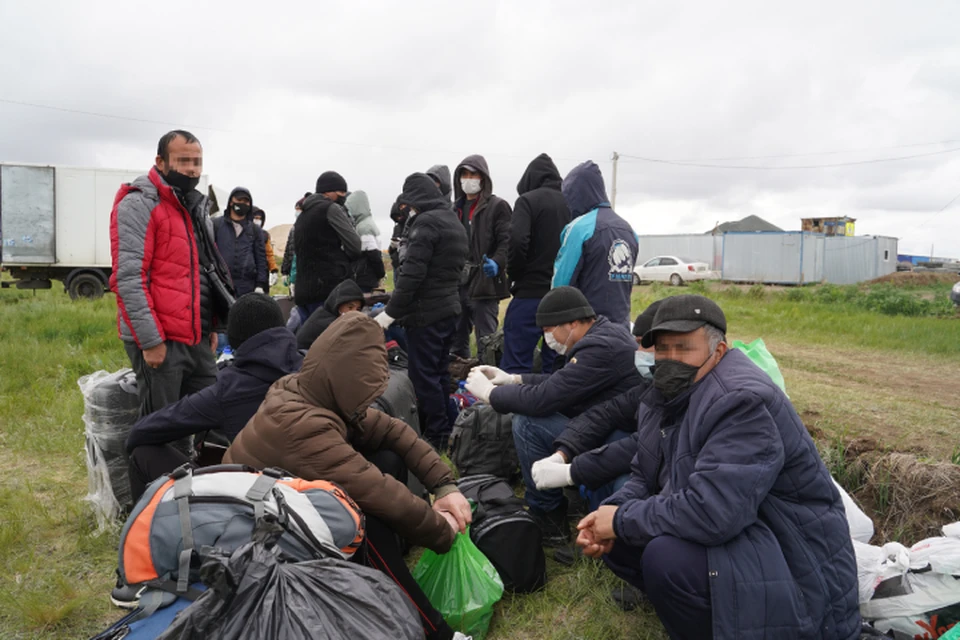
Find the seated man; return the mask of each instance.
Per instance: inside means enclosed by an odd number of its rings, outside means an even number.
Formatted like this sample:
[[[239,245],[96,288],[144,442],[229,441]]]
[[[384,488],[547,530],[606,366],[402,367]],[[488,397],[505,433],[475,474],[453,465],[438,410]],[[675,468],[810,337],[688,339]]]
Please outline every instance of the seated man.
[[[315,340],[340,316],[350,311],[358,311],[363,308],[364,300],[364,295],[358,284],[352,280],[345,280],[336,287],[326,299],[322,308],[313,313],[297,332],[297,347],[305,351],[309,350]]]
[[[718,306],[704,296],[682,295],[666,299],[656,314],[654,325],[643,337],[644,346],[656,345],[655,389],[644,395],[638,414],[638,446],[630,480],[600,508],[580,521],[578,542],[588,556],[602,557],[614,573],[646,593],[671,638],[739,638],[856,639],[860,631],[857,567],[841,497],[818,453],[814,443],[785,394],[739,350],[727,350],[725,316]]]
[[[442,554],[451,549],[456,531],[464,531],[471,518],[470,506],[457,489],[452,473],[436,452],[405,423],[369,407],[388,385],[387,355],[379,323],[358,312],[349,312],[332,324],[311,346],[300,372],[277,381],[268,392],[261,407],[227,451],[224,462],[246,464],[256,468],[279,467],[307,480],[322,479],[339,483],[365,513],[367,550],[364,556],[370,565],[383,571],[402,587],[421,613],[425,633],[429,639],[454,637],[453,632],[413,579],[403,559],[397,535]],[[411,493],[404,483],[408,468],[437,499],[432,508],[427,502]]]
[[[636,344],[626,327],[614,324],[602,316],[598,318],[580,290],[566,286],[550,290],[538,305],[536,323],[543,329],[545,342],[558,354],[566,357],[565,365],[550,375],[532,374],[508,374],[494,367],[481,366],[474,369],[468,377],[466,389],[501,413],[514,413],[513,433],[526,490],[526,501],[543,531],[545,544],[557,546],[569,542],[566,501],[560,489],[538,490],[532,476],[532,464],[554,452],[553,440],[565,431],[571,420],[586,410],[640,384],[642,379],[635,366]]]
[[[249,293],[239,298],[229,312],[227,333],[229,342],[236,349],[233,364],[218,372],[216,383],[140,419],[131,430],[126,445],[130,460],[130,482],[134,501],[141,496],[149,483],[189,461],[187,456],[169,444],[179,439],[213,430],[231,442],[260,406],[268,389],[277,379],[299,370],[303,360],[297,350],[294,336],[285,328],[282,311],[274,299],[262,293]]]

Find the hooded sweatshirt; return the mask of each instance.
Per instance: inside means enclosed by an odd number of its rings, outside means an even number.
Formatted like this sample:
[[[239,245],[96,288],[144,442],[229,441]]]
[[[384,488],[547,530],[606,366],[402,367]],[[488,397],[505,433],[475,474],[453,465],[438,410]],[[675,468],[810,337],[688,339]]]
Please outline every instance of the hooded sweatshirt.
[[[275,256],[271,235],[266,229],[266,215],[264,211],[258,207],[252,207],[252,217],[260,216],[262,220],[261,232],[265,240],[265,248],[268,271],[271,273],[275,273],[279,271]]]
[[[493,187],[486,161],[480,154],[466,157],[457,167],[454,174],[455,210],[468,236],[469,252],[465,277],[465,285],[471,298],[476,299],[499,300],[509,297],[509,288],[505,272],[507,265],[510,234],[511,208],[507,202],[492,194]],[[467,200],[460,184],[460,177],[465,165],[473,166],[482,176],[481,191],[478,198],[472,201]],[[498,264],[498,275],[492,278],[486,276],[482,270],[484,255]]]
[[[251,199],[250,213],[241,221],[235,221],[230,216],[229,210],[214,222],[216,244],[229,269],[237,297],[253,292],[258,286],[268,291],[269,285],[268,267],[266,256],[265,238],[260,228],[252,223],[253,200],[250,191],[242,187],[236,187],[230,194],[228,202],[238,195],[244,195]]]
[[[314,342],[340,315],[338,311],[340,305],[354,301],[364,302],[364,295],[357,283],[351,280],[345,280],[336,287],[327,298],[322,308],[312,314],[297,332],[297,345],[299,349],[309,350]]]
[[[569,207],[573,220],[563,230],[560,249],[554,265],[553,287],[569,285],[580,289],[598,315],[602,315],[614,322],[628,328],[630,323],[630,297],[632,292],[633,272],[638,252],[638,237],[630,225],[610,208],[600,168],[590,160],[573,168],[563,181],[562,192]]]
[[[452,190],[450,169],[445,165],[440,164],[430,167],[425,173],[436,182],[439,182],[439,188],[443,197],[450,200]]]
[[[398,201],[417,212],[408,221],[406,231],[406,246],[403,252],[394,292],[386,309],[387,313],[407,327],[422,327],[461,313],[458,285],[465,264],[467,252],[466,233],[432,179],[425,174],[415,173],[407,178]]]
[[[541,298],[550,290],[555,260],[560,247],[561,231],[571,220],[570,211],[561,192],[562,181],[558,169],[550,157],[544,153],[535,158],[527,168],[517,186],[520,196],[516,202],[512,217],[508,267],[511,293],[518,298]]]
[[[452,545],[454,534],[444,518],[392,476],[385,475],[359,452],[395,451],[426,488],[440,497],[456,490],[451,471],[436,452],[407,424],[369,407],[387,389],[389,373],[382,329],[375,321],[358,312],[350,312],[329,328],[310,348],[300,372],[280,379],[270,388],[261,407],[226,452],[223,462],[245,464],[258,468],[278,467],[307,480],[326,480],[338,483],[365,513],[377,517],[410,542],[444,554]]]
[[[385,270],[379,240],[379,230],[373,218],[368,197],[364,191],[356,191],[347,196],[345,206],[349,215],[356,226],[356,231],[360,238],[361,244],[361,256],[351,264],[351,276],[362,289],[368,292],[379,285],[385,274]]]

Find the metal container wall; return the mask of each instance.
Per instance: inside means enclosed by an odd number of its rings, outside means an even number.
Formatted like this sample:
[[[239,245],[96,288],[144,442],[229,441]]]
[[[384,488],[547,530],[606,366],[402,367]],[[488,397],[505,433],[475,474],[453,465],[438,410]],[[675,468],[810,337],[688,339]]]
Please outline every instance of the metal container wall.
[[[739,282],[753,282],[773,284],[802,284],[804,280],[803,258],[805,240],[811,236],[800,232],[740,233],[731,232],[724,234],[722,266],[721,276],[723,280]]]
[[[55,263],[55,208],[54,167],[3,165],[0,169],[0,235],[2,239],[2,253],[0,259],[3,263],[50,264]]]
[[[837,236],[825,238],[823,281],[835,284],[853,284],[871,280],[896,271],[897,239],[885,237],[863,236],[846,237]]]

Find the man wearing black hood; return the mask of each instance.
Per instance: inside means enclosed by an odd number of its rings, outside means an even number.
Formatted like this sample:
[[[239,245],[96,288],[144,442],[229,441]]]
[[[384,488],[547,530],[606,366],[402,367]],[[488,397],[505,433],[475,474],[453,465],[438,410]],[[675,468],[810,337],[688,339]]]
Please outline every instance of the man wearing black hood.
[[[505,270],[507,266],[510,231],[511,208],[507,202],[492,194],[493,188],[486,160],[480,155],[470,155],[457,166],[454,176],[455,210],[467,234],[469,250],[467,261],[461,281],[460,296],[463,309],[458,325],[453,350],[453,354],[466,358],[470,357],[469,341],[471,329],[475,327],[477,343],[482,337],[495,333],[499,322],[499,301],[510,296]]]
[[[266,240],[260,227],[252,223],[253,202],[251,192],[243,187],[236,187],[230,194],[227,209],[222,217],[215,219],[214,224],[216,244],[228,267],[238,297],[256,291],[262,293],[269,290],[269,277],[265,245]]]
[[[312,314],[296,333],[298,349],[308,351],[316,339],[340,316],[350,311],[360,311],[364,304],[364,293],[355,281],[347,279],[338,285],[326,300],[322,308]]]
[[[517,190],[520,196],[516,202],[512,218],[508,260],[508,275],[513,298],[508,307],[504,321],[504,350],[501,368],[508,373],[530,373],[533,369],[533,354],[543,334],[536,322],[536,311],[541,299],[550,290],[554,262],[560,247],[561,232],[570,221],[570,211],[561,192],[562,181],[557,167],[549,156],[543,152],[532,161],[518,183]],[[544,343],[542,350],[542,372],[548,374],[552,372],[556,354]]]
[[[458,285],[468,251],[466,233],[432,179],[424,173],[414,173],[405,180],[402,195],[398,198],[399,206],[410,211],[406,234],[407,244],[400,266],[396,287],[386,308],[376,319],[385,330],[397,319],[405,327],[408,347],[409,375],[415,389],[424,427],[424,438],[437,448],[443,451],[450,431],[447,413],[449,355],[461,310]]]
[[[447,165],[439,164],[429,168],[426,173],[435,183],[440,190],[443,197],[449,200],[452,192],[451,177],[450,171]]]
[[[361,240],[344,208],[347,192],[347,183],[341,175],[333,171],[327,171],[320,175],[316,184],[316,193],[306,198],[302,204],[303,211],[296,221],[294,228],[294,246],[297,268],[296,285],[294,295],[301,319],[304,323],[316,309],[320,308],[333,289],[348,277],[351,262],[361,257]]]

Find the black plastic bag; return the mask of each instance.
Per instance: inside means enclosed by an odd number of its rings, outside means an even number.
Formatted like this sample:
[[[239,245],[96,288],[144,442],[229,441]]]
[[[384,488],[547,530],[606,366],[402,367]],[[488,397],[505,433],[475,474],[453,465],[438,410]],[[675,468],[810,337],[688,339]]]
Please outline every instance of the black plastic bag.
[[[201,579],[209,588],[194,604],[180,613],[169,628],[158,640],[204,640],[211,638],[226,640],[307,640],[357,638],[372,638],[422,640],[424,635],[418,614],[410,601],[397,586],[378,571],[337,559],[324,559],[295,563],[282,563],[270,549],[270,542],[255,541],[239,548],[230,556],[217,552],[211,553],[201,568]]]

